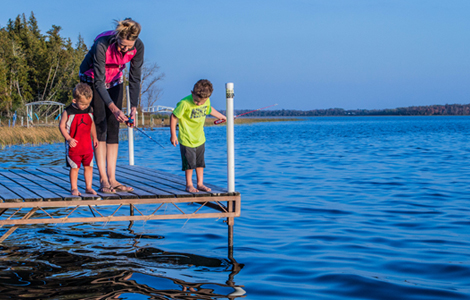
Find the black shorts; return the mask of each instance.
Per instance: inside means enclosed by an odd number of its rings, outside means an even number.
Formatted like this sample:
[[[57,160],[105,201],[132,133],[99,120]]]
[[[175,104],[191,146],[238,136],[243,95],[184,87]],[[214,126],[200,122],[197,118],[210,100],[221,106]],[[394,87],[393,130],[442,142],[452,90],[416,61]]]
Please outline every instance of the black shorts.
[[[195,148],[187,147],[183,145],[180,144],[180,149],[182,161],[182,169],[183,171],[191,169],[201,168],[205,168],[205,162],[204,158],[205,148],[205,143]]]
[[[93,115],[97,133],[97,137],[98,141],[103,142],[110,144],[119,144],[119,130],[120,124],[116,118],[102,99],[99,94],[97,90],[95,90],[93,83],[85,82],[92,87],[93,93],[93,98],[91,104],[93,108]],[[119,84],[107,90],[112,100],[117,107],[121,110],[123,101],[123,84]]]

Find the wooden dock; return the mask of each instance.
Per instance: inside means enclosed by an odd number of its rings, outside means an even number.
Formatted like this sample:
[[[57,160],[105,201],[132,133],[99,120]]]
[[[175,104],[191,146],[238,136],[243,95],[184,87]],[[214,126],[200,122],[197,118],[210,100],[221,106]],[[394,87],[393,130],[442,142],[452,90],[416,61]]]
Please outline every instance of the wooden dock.
[[[185,191],[185,178],[168,173],[141,166],[117,166],[116,177],[120,183],[134,187],[134,192],[118,192],[114,194],[100,193],[96,195],[84,194],[85,186],[82,172],[79,176],[78,186],[83,195],[76,196],[70,195],[69,169],[64,167],[52,167],[6,170],[0,170],[0,227],[7,225],[13,225],[0,239],[0,244],[20,225],[60,223],[81,223],[123,221],[138,221],[174,219],[211,218],[226,218],[229,226],[229,246],[233,244],[233,218],[240,216],[241,198],[238,192],[229,193],[225,189],[212,185],[208,185],[213,191],[207,192],[189,193]],[[93,187],[97,192],[99,188],[99,176],[95,168]],[[85,207],[90,210],[91,216],[83,217],[83,213],[77,213]]]

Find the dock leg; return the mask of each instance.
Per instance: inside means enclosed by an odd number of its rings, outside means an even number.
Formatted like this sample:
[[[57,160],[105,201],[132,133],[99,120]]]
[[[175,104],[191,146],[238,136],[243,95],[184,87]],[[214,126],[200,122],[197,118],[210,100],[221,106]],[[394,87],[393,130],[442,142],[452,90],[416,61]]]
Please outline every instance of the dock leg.
[[[130,216],[134,216],[134,205],[132,204],[130,204]],[[132,233],[133,233],[132,229],[131,229],[134,223],[134,221],[130,221],[128,228],[128,230]]]
[[[227,218],[228,230],[228,255],[229,257],[233,257],[233,232],[234,219],[233,217],[229,217]],[[230,212],[230,213],[234,211],[233,202],[234,201],[228,201],[227,206],[228,212]]]
[[[0,209],[0,217],[6,210],[7,212],[7,208],[2,208],[4,209]]]
[[[14,226],[8,230],[0,239],[0,244],[14,232],[18,227],[19,226]],[[36,212],[38,208],[35,207],[30,210],[22,219],[28,219]]]

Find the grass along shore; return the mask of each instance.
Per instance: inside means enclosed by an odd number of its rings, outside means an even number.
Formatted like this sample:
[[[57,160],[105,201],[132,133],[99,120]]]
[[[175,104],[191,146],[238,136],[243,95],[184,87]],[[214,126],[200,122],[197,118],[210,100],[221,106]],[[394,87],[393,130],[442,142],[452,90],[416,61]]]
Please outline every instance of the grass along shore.
[[[25,127],[18,126],[14,127],[0,127],[0,146],[2,150],[7,146],[24,144],[36,145],[48,143],[50,144],[65,141],[59,130],[58,126],[45,126],[31,127],[29,128]]]
[[[23,127],[19,126],[13,127],[0,127],[0,149],[4,149],[6,146],[19,145],[28,145],[51,144],[60,142],[64,142],[64,139],[59,131],[58,124],[48,126]],[[234,124],[249,124],[261,122],[295,121],[301,120],[294,118],[241,118],[235,119]],[[155,127],[169,127],[169,118],[164,119],[163,126],[161,122],[162,118],[159,118],[160,124],[154,122]],[[207,118],[206,121],[205,126],[215,126],[213,122],[217,119],[211,118]],[[151,125],[146,119],[145,128]],[[225,123],[216,126],[223,126],[227,123]],[[141,127],[141,123],[139,121],[139,127]]]

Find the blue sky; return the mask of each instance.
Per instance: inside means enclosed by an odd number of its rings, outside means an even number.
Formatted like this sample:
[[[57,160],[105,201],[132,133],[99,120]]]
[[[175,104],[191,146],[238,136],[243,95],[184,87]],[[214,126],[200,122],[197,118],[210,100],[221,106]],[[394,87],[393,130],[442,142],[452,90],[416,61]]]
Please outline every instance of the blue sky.
[[[113,28],[113,20],[131,17],[143,25],[141,37],[146,47],[146,59],[159,64],[166,77],[160,85],[164,92],[158,104],[172,106],[189,93],[197,79],[206,78],[213,82],[215,90],[211,98],[213,106],[220,109],[225,107],[224,82],[235,82],[235,109],[254,109],[278,103],[277,109],[297,109],[306,110],[338,107],[348,109],[377,109],[419,105],[470,103],[470,0],[272,0],[268,1],[180,0],[93,1],[21,0],[4,2],[0,11],[0,26],[5,26],[10,18],[14,19],[18,14],[34,12],[43,34],[54,24],[62,27],[62,35],[76,41],[80,33],[89,47],[97,34]]]

